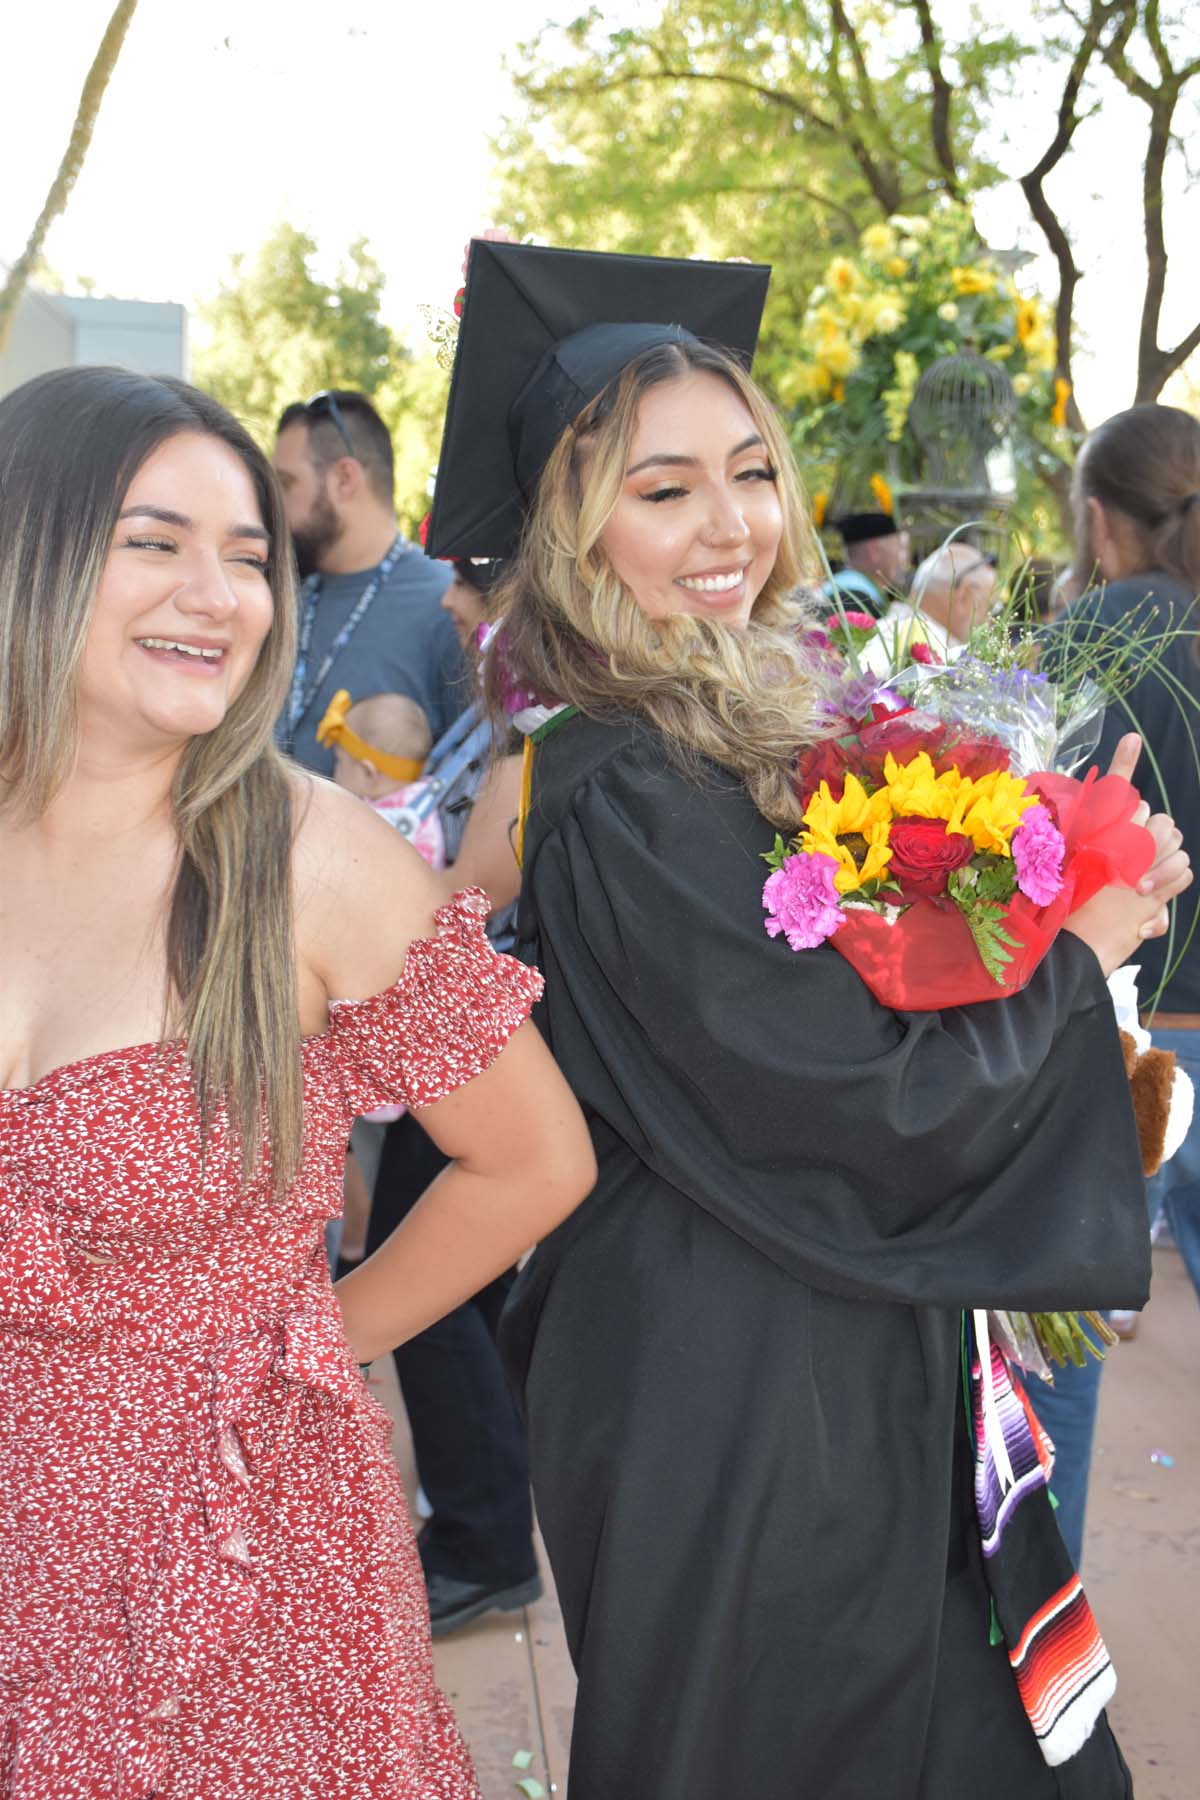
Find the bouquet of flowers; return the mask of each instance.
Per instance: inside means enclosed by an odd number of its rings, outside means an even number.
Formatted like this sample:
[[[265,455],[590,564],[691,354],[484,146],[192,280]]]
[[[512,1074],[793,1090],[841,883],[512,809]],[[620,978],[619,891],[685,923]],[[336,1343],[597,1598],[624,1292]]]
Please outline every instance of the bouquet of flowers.
[[[970,654],[943,666],[919,654],[928,647],[914,643],[907,666],[887,676],[847,674],[832,708],[830,735],[802,753],[796,769],[804,827],[790,844],[777,836],[763,893],[766,931],[799,952],[829,941],[853,965],[881,1003],[898,1010],[932,1010],[1000,997],[1023,988],[1071,912],[1108,883],[1136,884],[1153,860],[1152,840],[1132,819],[1140,799],[1128,781],[1090,771],[1082,782],[1054,769],[1091,722],[1098,732],[1102,696],[1082,688],[1067,702],[1043,673],[1022,667],[997,668]]]
[[[834,657],[828,735],[799,755],[795,777],[804,809],[802,828],[790,844],[777,835],[763,892],[766,931],[800,952],[828,942],[849,961],[880,1002],[896,1010],[925,1011],[980,1002],[1017,992],[1026,984],[1071,912],[1109,883],[1136,884],[1153,861],[1153,840],[1133,819],[1140,797],[1128,781],[1090,769],[1082,781],[1069,775],[1097,743],[1105,693],[1085,671],[1058,685],[1035,667],[1031,643],[1003,633],[980,639],[954,662],[942,664],[917,631],[879,657],[883,635],[872,617],[842,611],[828,619],[818,653]],[[1010,1358],[1048,1380],[1051,1363],[1082,1362],[1116,1340],[1096,1313],[995,1314],[990,1324]],[[988,1358],[986,1316],[975,1313],[976,1330]],[[984,1415],[995,1411],[985,1378]]]

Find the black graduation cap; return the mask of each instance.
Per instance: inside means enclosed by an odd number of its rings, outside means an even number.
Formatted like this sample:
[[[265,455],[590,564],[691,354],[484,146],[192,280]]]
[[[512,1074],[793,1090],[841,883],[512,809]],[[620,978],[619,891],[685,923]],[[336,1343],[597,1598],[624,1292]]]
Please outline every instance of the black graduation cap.
[[[845,544],[850,545],[897,534],[899,529],[892,514],[879,511],[866,511],[844,514],[831,521],[841,535]]]
[[[694,337],[719,342],[750,366],[771,270],[766,265],[699,261],[556,249],[475,239],[471,243],[464,301],[426,548],[433,557],[504,557],[514,550],[541,471],[561,433],[634,356],[651,345]]]

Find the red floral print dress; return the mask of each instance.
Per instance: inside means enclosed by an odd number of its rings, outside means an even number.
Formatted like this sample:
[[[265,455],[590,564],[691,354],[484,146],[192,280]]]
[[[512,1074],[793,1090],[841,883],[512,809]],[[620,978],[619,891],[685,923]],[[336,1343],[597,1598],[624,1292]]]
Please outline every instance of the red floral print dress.
[[[438,913],[437,937],[412,945],[398,984],[369,1000],[332,1005],[328,1029],[302,1044],[306,1145],[302,1172],[280,1201],[265,1178],[244,1187],[233,1148],[216,1123],[203,1162],[192,1086],[180,1045],[145,1045],[101,1053],[53,1071],[28,1089],[0,1092],[0,1797],[22,1800],[475,1800],[479,1790],[453,1717],[433,1678],[424,1586],[383,1412],[369,1396],[345,1340],[327,1272],[322,1228],[340,1210],[345,1147],[352,1118],[389,1101],[420,1107],[448,1094],[490,1065],[542,991],[538,973],[494,952],[484,936],[485,896],[470,889]]]

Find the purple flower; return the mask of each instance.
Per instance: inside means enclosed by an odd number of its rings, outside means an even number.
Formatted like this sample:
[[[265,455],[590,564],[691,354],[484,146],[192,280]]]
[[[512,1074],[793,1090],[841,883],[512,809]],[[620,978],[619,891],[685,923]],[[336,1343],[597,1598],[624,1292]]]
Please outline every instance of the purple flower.
[[[838,866],[833,857],[820,853],[800,853],[787,856],[780,867],[766,879],[763,891],[763,907],[771,915],[765,922],[766,933],[773,937],[784,934],[792,951],[816,947],[834,933],[844,921],[833,879]]]
[[[1056,897],[1062,888],[1062,867],[1065,854],[1065,842],[1044,804],[1037,804],[1026,811],[1011,843],[1018,889],[1038,906],[1049,905]]]
[[[869,671],[861,675],[848,678],[841,689],[840,705],[844,715],[851,719],[860,719],[867,715],[874,704],[882,704],[890,711],[900,710],[905,703],[885,684],[885,679],[878,674]]]

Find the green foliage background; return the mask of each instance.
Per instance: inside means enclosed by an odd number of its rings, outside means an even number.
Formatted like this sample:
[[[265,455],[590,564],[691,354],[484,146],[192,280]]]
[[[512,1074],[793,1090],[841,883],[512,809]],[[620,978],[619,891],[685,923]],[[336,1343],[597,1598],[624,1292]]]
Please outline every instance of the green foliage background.
[[[984,263],[991,254],[973,227],[972,205],[1006,177],[980,145],[1000,143],[995,127],[1007,101],[1049,75],[1045,135],[1014,153],[1043,163],[1056,128],[1065,154],[1075,125],[1097,101],[1097,81],[1117,82],[1151,108],[1168,143],[1175,104],[1200,62],[1171,71],[1164,40],[1182,28],[1151,0],[1038,0],[1021,16],[991,0],[951,9],[945,0],[659,0],[634,27],[597,4],[564,24],[549,23],[508,59],[516,106],[495,139],[495,214],[519,236],[567,246],[715,258],[742,255],[774,265],[756,373],[785,412],[812,486],[836,486],[839,504],[871,504],[865,485],[874,466],[902,479],[915,467],[909,444],[888,459],[888,395],[896,407],[898,349],[924,366],[953,349],[1015,350],[1008,372],[1025,378],[1014,448],[1020,480],[1013,516],[1040,550],[1060,548],[1069,467],[1082,425],[1070,392],[1071,283],[1037,361],[1015,331],[1019,300],[1051,310],[1023,284],[1003,304],[948,288],[927,258],[889,280],[905,298],[903,327],[860,337],[843,394],[803,388],[815,358],[814,319],[834,259],[862,260],[862,236],[893,218],[960,220],[962,259]],[[328,385],[358,387],[373,396],[396,439],[399,514],[411,528],[425,513],[448,381],[431,350],[410,350],[381,319],[382,276],[365,239],[355,242],[330,281],[317,275],[317,244],[284,223],[254,257],[236,259],[228,281],[201,317],[209,340],[195,354],[196,375],[269,442],[282,406]],[[1174,356],[1155,348],[1156,318],[1142,328],[1138,389]],[[1162,79],[1156,89],[1132,66],[1152,53]],[[937,312],[945,298],[961,301],[957,325]],[[1061,81],[1079,75],[1069,107]],[[878,417],[879,460],[868,440]]]
[[[199,316],[203,338],[193,356],[194,379],[234,412],[269,451],[279,416],[288,404],[328,387],[355,388],[369,395],[391,430],[395,452],[397,513],[402,525],[413,533],[428,509],[428,481],[436,460],[449,378],[431,352],[414,354],[381,318],[384,279],[364,237],[355,241],[330,282],[314,273],[319,249],[312,237],[282,222],[253,257],[234,257],[228,278]]]
[[[550,242],[615,250],[721,257],[740,254],[772,263],[774,270],[757,370],[769,388],[790,368],[809,295],[831,255],[856,248],[862,228],[895,212],[925,211],[937,194],[962,186],[978,193],[1000,179],[998,170],[974,151],[991,83],[1017,66],[1025,48],[1011,36],[976,26],[955,47],[960,79],[954,101],[958,143],[967,147],[955,177],[937,166],[930,146],[929,99],[913,8],[871,0],[854,8],[861,38],[872,42],[869,72],[836,37],[831,6],[782,0],[664,0],[657,22],[644,29],[609,29],[600,6],[520,47],[509,63],[522,110],[496,139],[499,218]]]

